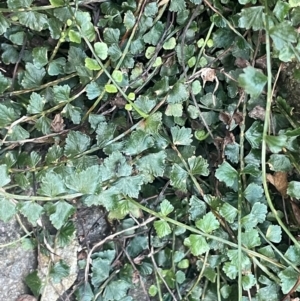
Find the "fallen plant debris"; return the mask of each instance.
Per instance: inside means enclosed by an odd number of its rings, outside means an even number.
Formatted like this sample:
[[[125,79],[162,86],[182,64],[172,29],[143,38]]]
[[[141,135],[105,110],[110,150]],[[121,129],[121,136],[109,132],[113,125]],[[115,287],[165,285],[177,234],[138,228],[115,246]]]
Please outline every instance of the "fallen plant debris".
[[[294,0],[196,0],[128,1],[8,0],[0,3],[0,219],[6,222],[16,217],[24,231],[24,245],[37,251],[39,266],[24,279],[32,294],[20,296],[19,300],[78,300],[82,301],[153,300],[204,300],[273,301],[298,299],[300,269],[299,218],[300,181],[299,128],[299,47],[300,3]]]

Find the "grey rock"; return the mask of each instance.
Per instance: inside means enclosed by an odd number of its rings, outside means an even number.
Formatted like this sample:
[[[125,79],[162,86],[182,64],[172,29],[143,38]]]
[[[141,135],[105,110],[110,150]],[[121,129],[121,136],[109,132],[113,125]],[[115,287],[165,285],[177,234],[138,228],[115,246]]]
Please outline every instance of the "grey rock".
[[[10,222],[5,223],[0,220],[0,301],[16,301],[19,296],[23,294],[30,293],[24,282],[24,278],[37,267],[36,259],[36,255],[34,250],[24,250],[21,246],[21,242],[19,242],[7,247],[3,247],[3,245],[18,239],[24,234],[16,219],[12,219]]]
[[[41,253],[39,255],[39,263],[38,267],[39,273],[39,278],[43,280],[44,286],[40,301],[55,301],[61,296],[72,286],[75,281],[77,277],[77,253],[79,245],[77,239],[74,239],[71,244],[63,248],[56,247],[51,257],[49,257]],[[57,263],[62,259],[70,268],[68,276],[63,278],[60,282],[56,282],[52,280],[49,276],[49,266]]]

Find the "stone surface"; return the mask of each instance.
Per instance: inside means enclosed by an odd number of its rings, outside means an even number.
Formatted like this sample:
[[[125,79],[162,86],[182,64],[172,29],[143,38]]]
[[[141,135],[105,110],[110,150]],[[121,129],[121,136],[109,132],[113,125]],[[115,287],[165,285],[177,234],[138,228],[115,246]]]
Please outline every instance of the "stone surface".
[[[41,295],[40,301],[55,301],[62,295],[72,286],[75,281],[77,277],[77,254],[79,246],[77,239],[75,238],[72,243],[67,246],[63,248],[58,247],[53,250],[52,256],[47,256],[41,253],[39,255],[38,273],[39,277],[43,281],[44,285],[43,291]],[[70,267],[69,275],[65,277],[59,282],[54,281],[49,277],[50,267],[57,263],[61,260]]]
[[[24,233],[15,219],[7,223],[0,221],[0,301],[30,301],[37,301],[30,293],[24,282],[25,277],[34,270],[38,269],[40,274],[42,270],[45,275],[49,261],[48,257],[44,263],[44,268],[41,260],[38,267],[36,250],[24,250],[21,246],[20,242],[8,247],[3,248],[2,245],[12,242],[20,238]],[[71,266],[70,277],[64,280],[61,287],[56,286],[51,283],[45,289],[41,296],[41,300],[48,301],[56,301],[59,295],[65,295],[58,300],[75,300],[75,296],[69,292],[73,291],[71,287],[77,277],[76,285],[82,279],[84,275],[78,275],[77,264],[77,252],[79,247],[78,239],[82,248],[91,247],[96,243],[104,239],[110,233],[110,228],[106,221],[104,211],[98,207],[91,207],[89,208],[80,208],[77,212],[76,219],[77,237],[72,245],[67,248],[68,252],[65,250],[55,250],[54,254],[59,255],[58,258],[62,258]],[[132,296],[132,300],[139,301],[149,301],[149,297],[145,293],[140,283],[137,283],[133,288],[128,291],[128,296]],[[146,291],[153,282],[149,279],[143,283]]]
[[[34,296],[26,294],[27,295],[22,295],[15,301],[37,301],[37,300]]]
[[[13,245],[4,248],[3,245],[18,239],[24,234],[21,228],[15,219],[13,219],[9,222],[5,223],[0,220],[0,301],[16,301],[20,296],[29,292],[29,291],[24,282],[25,277],[37,267],[35,250],[25,250],[21,247],[21,243],[19,242]]]

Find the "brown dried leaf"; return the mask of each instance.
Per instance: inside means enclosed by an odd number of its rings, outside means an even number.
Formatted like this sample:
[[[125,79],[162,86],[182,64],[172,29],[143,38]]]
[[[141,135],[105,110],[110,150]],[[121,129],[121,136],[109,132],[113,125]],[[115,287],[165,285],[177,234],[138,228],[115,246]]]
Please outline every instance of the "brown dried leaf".
[[[200,74],[203,81],[203,87],[207,81],[212,82],[216,80],[216,73],[215,69],[209,68],[204,68],[200,70]]]
[[[119,96],[116,96],[115,98],[110,101],[111,106],[117,106],[119,108],[124,108],[127,103],[127,101],[123,98]]]
[[[87,258],[87,254],[85,250],[81,250],[78,254],[77,256],[77,260],[83,260]]]
[[[143,255],[138,255],[138,256],[134,258],[133,262],[136,264],[140,265],[142,262],[142,260],[146,257]]]
[[[217,149],[221,149],[223,145],[224,139],[218,136],[216,137],[215,138],[213,142],[214,144],[217,148]]]
[[[240,125],[243,121],[243,116],[241,112],[237,111],[233,114],[233,118],[236,124]]]
[[[287,179],[287,173],[285,172],[276,172],[272,175],[273,174],[267,174],[267,179],[278,191],[282,196],[283,197],[285,197],[287,193],[288,182]]]
[[[257,59],[256,58],[255,64],[256,66],[262,69],[266,69],[267,68],[267,64],[266,55],[265,55],[261,57]]]
[[[227,132],[226,135],[226,137],[224,139],[224,146],[228,145],[229,144],[234,144],[235,142],[235,137],[231,132]]]
[[[242,58],[236,58],[235,63],[235,65],[239,68],[246,68],[247,66],[251,66],[250,65],[249,61],[246,60]]]
[[[272,174],[267,174],[267,181],[268,181],[274,186],[275,186],[274,183],[274,179]]]
[[[204,68],[199,71],[201,77],[203,81],[203,87],[204,87],[207,81],[211,82],[215,81],[216,83],[214,90],[212,94],[213,94],[213,105],[216,106],[215,97],[214,93],[217,91],[219,85],[219,81],[216,75],[216,70],[211,68]]]
[[[139,283],[140,280],[140,276],[138,271],[136,270],[135,270],[132,275],[132,283],[135,284]]]
[[[240,125],[241,124],[243,120],[243,116],[241,112],[237,111],[232,115],[228,112],[220,112],[219,115],[219,120],[223,122],[223,123],[229,127],[226,127],[230,130],[234,129],[236,125]]]
[[[290,203],[292,208],[293,214],[298,225],[300,225],[300,209],[299,207],[295,202],[291,201]]]
[[[219,120],[223,122],[224,124],[229,125],[229,124],[231,120],[232,119],[230,114],[227,112],[220,112],[219,115]]]
[[[191,124],[191,128],[194,130],[198,130],[203,129],[203,125],[199,122],[201,121],[196,120],[191,120],[190,122]]]
[[[263,121],[264,121],[265,117],[265,109],[262,107],[258,105],[256,106],[248,113],[249,117],[253,118],[254,119],[259,119]]]
[[[65,126],[63,118],[62,118],[60,113],[59,113],[55,115],[54,119],[51,124],[51,127],[53,131],[57,133],[58,132],[60,132],[64,130]]]

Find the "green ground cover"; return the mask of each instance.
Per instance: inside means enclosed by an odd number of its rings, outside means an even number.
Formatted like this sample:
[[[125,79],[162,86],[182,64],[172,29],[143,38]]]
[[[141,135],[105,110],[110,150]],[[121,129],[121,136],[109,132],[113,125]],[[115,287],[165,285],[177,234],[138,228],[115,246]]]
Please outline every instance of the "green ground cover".
[[[42,297],[48,282],[58,283],[70,275],[71,267],[64,261],[54,257],[57,248],[66,249],[76,240],[76,211],[81,207],[102,206],[111,229],[107,236],[89,249],[81,245],[83,256],[78,259],[78,268],[85,276],[75,282],[73,298],[77,300],[135,300],[129,293],[134,286],[141,285],[148,300],[237,300],[278,301],[296,297],[299,283],[300,247],[298,240],[300,217],[298,202],[300,195],[299,135],[300,131],[296,105],[290,102],[287,83],[281,78],[288,72],[295,88],[299,75],[296,62],[299,58],[300,3],[296,0],[282,1],[268,0],[200,0],[122,1],[9,0],[0,2],[0,156],[0,219],[7,221],[18,215],[28,234],[23,240],[51,258],[45,279],[37,272],[31,273],[26,280],[34,295]]]

